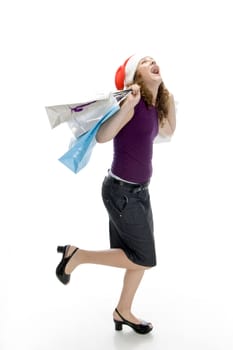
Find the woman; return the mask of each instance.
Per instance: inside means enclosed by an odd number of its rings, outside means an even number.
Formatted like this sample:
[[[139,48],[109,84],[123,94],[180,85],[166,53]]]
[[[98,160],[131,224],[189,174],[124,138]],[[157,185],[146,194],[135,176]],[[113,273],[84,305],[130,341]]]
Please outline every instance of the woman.
[[[176,123],[174,99],[165,87],[161,77],[159,66],[151,56],[133,55],[126,60],[118,69],[115,76],[115,83],[118,90],[131,87],[132,91],[124,101],[119,111],[102,125],[96,136],[97,142],[103,143],[113,139],[114,145],[114,155],[112,165],[102,185],[102,197],[109,216],[110,245],[112,249],[101,251],[88,251],[69,245],[62,247],[58,247],[58,252],[63,253],[62,259],[57,267],[56,272],[58,278],[64,285],[69,282],[72,271],[80,264],[88,263],[106,265],[126,269],[122,291],[116,308],[113,313],[113,319],[116,330],[122,330],[123,325],[129,326],[138,333],[143,334],[149,333],[153,327],[151,323],[139,320],[131,311],[134,297],[146,269],[156,265],[156,259],[153,228],[153,220],[148,187],[152,172],[152,160],[153,142],[158,133],[163,136],[171,136],[174,132]]]

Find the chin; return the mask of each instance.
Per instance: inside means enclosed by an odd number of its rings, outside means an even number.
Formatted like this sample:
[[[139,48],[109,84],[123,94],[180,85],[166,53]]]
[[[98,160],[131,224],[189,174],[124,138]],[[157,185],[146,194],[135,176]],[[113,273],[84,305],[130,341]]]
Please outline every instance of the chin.
[[[162,82],[162,78],[161,77],[157,77],[153,80],[159,84],[163,83]]]

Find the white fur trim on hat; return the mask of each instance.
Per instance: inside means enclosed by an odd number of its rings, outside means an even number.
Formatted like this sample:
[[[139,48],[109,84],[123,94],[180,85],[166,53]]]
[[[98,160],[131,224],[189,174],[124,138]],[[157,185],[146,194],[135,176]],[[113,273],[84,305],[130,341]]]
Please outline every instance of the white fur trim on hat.
[[[138,65],[141,59],[147,56],[148,55],[137,54],[133,54],[135,55],[131,56],[127,63],[125,67],[125,77],[124,84],[125,86],[129,85],[133,83],[134,78],[137,68]]]

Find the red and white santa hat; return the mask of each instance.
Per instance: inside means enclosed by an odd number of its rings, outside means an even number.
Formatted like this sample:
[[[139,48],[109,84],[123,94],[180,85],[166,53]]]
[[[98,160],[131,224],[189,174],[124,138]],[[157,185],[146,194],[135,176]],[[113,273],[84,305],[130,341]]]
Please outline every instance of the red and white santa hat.
[[[117,89],[120,90],[124,89],[124,87],[133,83],[134,78],[137,68],[138,65],[141,59],[147,56],[148,55],[136,54],[135,54],[126,59],[126,60],[117,70],[115,76],[115,84]]]

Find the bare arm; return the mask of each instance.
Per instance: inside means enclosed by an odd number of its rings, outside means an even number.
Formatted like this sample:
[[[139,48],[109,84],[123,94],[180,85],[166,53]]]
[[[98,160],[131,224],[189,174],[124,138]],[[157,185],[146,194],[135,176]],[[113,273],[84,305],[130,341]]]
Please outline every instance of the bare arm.
[[[140,89],[138,85],[135,84],[131,86],[132,90],[132,92],[126,99],[123,103],[119,111],[112,117],[102,124],[97,133],[96,138],[97,142],[102,143],[107,142],[114,138],[117,134],[130,120],[133,117],[134,113],[134,109],[135,105],[139,102],[140,98]]]
[[[165,118],[164,126],[160,125],[159,130],[159,134],[162,136],[172,136],[173,132],[174,133],[176,126],[176,115],[174,98],[172,94],[170,94],[169,99],[169,105],[168,116],[166,120]]]

